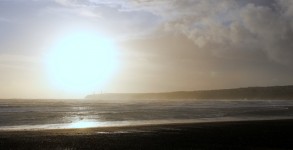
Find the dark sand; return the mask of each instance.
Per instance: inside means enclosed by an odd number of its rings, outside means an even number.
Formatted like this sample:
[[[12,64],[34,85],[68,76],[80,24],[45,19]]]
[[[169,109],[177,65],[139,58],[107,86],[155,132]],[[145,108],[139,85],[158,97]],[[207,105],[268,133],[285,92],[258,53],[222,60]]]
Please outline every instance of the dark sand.
[[[67,129],[35,131],[5,131],[0,132],[0,150],[13,149],[120,149],[190,149],[247,149],[258,149],[263,150],[270,149],[293,149],[293,120],[276,120],[274,121],[248,121],[228,122],[206,123],[182,124],[156,125],[144,126],[122,127],[101,128],[83,129]]]

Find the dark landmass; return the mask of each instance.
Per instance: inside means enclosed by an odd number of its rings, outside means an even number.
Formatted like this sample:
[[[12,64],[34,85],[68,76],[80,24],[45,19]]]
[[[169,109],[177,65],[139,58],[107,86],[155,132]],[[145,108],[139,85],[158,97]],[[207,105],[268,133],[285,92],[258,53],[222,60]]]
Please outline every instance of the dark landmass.
[[[227,150],[232,149],[243,149],[247,150],[256,149],[263,150],[286,149],[293,149],[293,120],[275,120],[273,121],[252,121],[230,122],[201,123],[187,124],[151,125],[153,126],[140,126],[100,128],[84,129],[68,129],[64,130],[60,129],[56,130],[32,131],[4,131],[0,132],[0,149],[83,149],[97,149],[101,150],[106,149],[113,149],[118,150],[125,149],[129,150],[158,149],[223,149]]]
[[[251,100],[257,99],[268,100],[293,100],[293,85],[288,86],[284,86],[262,87],[250,87],[246,88],[228,89],[213,90],[197,91],[180,91],[176,92],[158,93],[113,93],[95,94],[86,96],[86,98],[91,99],[95,99],[106,100],[108,99],[113,100],[117,99],[122,100],[130,100],[153,99],[169,99],[167,100],[174,99],[235,99],[239,99],[244,100],[242,99]]]

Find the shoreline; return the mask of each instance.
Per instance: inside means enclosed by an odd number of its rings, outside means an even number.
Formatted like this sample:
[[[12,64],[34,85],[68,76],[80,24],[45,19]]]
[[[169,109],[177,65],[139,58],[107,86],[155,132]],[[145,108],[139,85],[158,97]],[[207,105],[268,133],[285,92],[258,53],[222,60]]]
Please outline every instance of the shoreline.
[[[281,120],[269,120],[247,121],[242,121],[203,123],[185,123],[157,125],[132,126],[122,127],[108,127],[81,129],[62,129],[31,131],[0,131],[0,147],[6,149],[293,149],[293,119],[283,119]]]
[[[126,124],[124,123],[119,124],[119,122],[102,122],[107,124],[88,127],[69,127],[72,123],[62,124],[58,124],[36,125],[28,125],[10,126],[6,126],[0,127],[0,134],[3,132],[15,132],[30,131],[34,132],[35,131],[43,131],[74,130],[82,129],[83,130],[87,129],[88,130],[93,129],[93,130],[97,129],[118,128],[122,128],[120,129],[127,128],[149,127],[162,126],[184,125],[192,124],[196,125],[197,124],[204,124],[225,123],[246,122],[272,121],[274,121],[293,120],[293,118],[291,117],[287,117],[279,118],[281,117],[272,118],[274,117],[268,118],[253,118],[255,119],[249,118],[244,119],[242,118],[235,118],[231,119],[230,116],[227,120],[227,118],[212,119],[189,119],[183,120],[185,119],[179,120],[158,120],[136,121],[131,121]],[[98,120],[96,123],[99,124]],[[52,127],[49,126],[54,126]]]

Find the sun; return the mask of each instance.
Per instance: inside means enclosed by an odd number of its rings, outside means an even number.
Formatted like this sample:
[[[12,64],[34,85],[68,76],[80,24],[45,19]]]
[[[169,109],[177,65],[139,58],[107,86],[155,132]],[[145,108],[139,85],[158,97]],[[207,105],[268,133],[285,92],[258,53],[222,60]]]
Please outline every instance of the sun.
[[[72,92],[76,92],[80,93],[87,92],[101,88],[113,74],[117,65],[117,55],[115,45],[110,39],[96,33],[90,32],[76,32],[65,36],[58,40],[50,50],[47,60],[47,65],[48,73],[50,77],[51,81],[56,87],[65,91]]]

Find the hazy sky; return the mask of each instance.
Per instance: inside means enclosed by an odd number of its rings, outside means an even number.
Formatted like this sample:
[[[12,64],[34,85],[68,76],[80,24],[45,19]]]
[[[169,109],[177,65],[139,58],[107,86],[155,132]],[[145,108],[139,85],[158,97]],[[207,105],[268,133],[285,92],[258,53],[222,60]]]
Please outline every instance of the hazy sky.
[[[227,88],[254,86],[284,85],[293,84],[293,0],[287,0],[0,0],[0,98],[81,98],[94,91],[117,92],[155,92]],[[54,85],[49,73],[46,59],[52,49],[53,45],[67,35],[82,31],[88,31],[97,33],[104,38],[111,40],[115,46],[117,55],[116,70],[110,75],[103,85],[98,85],[97,88],[80,91],[71,91]],[[92,70],[99,69],[91,66]]]

